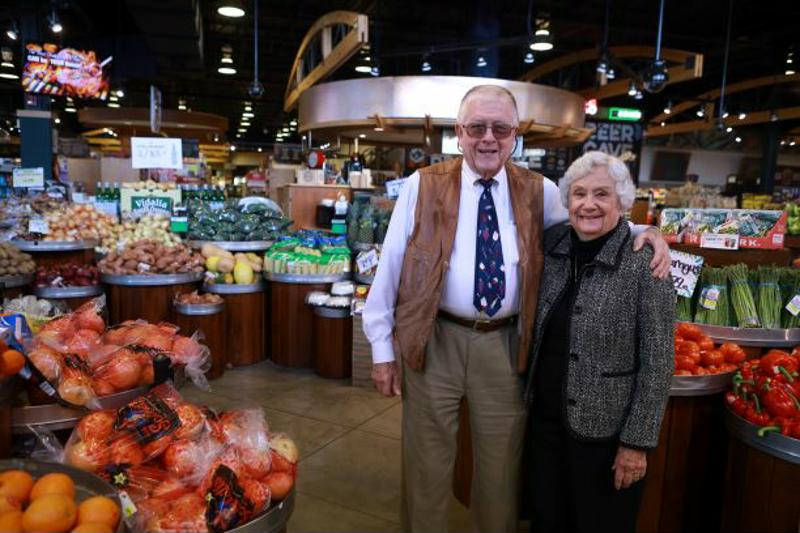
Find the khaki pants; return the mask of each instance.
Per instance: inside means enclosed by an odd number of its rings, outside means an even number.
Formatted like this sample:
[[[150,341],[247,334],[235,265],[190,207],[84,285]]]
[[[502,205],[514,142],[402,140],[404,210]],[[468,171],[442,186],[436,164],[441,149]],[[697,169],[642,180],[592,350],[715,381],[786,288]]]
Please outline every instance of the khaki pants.
[[[514,325],[492,332],[478,332],[438,318],[427,346],[426,366],[423,373],[404,369],[403,388],[402,460],[403,468],[401,521],[404,531],[446,531],[456,449],[459,407],[462,397],[466,397],[469,409],[474,461],[471,500],[474,527],[480,531],[514,531],[516,527],[520,461],[522,453],[526,412],[521,396],[521,385],[516,371],[516,334]]]

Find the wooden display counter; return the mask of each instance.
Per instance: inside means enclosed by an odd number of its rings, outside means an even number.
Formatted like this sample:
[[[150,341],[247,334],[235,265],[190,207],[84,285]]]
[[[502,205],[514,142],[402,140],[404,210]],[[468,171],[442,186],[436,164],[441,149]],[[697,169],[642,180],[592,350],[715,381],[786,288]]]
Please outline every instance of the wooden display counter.
[[[278,192],[279,204],[283,210],[285,216],[294,222],[293,229],[320,229],[316,224],[316,208],[323,199],[331,199],[335,201],[340,193],[344,193],[349,203],[352,199],[352,188],[347,185],[311,185],[291,184],[280,188]]]
[[[28,293],[33,279],[33,275],[21,275],[17,276],[6,276],[0,277],[0,303],[5,299],[13,299]]]
[[[797,531],[800,523],[800,504],[797,499],[800,486],[800,440],[773,433],[762,437],[757,434],[758,428],[725,409],[725,422],[731,434],[725,481],[724,502],[721,527],[723,531],[738,532],[750,532],[754,531],[773,532]]]
[[[81,241],[36,241],[14,240],[10,242],[22,251],[31,254],[38,267],[47,267],[71,263],[82,264],[93,264],[95,256],[94,249],[98,242],[93,240]]]
[[[106,285],[107,303],[110,324],[118,324],[126,320],[142,319],[151,323],[156,323],[169,320],[172,314],[171,306],[176,294],[192,292],[197,289],[203,273],[188,273],[186,274],[111,276],[105,274],[101,276],[102,283]]]
[[[314,366],[317,374],[324,378],[339,379],[350,378],[352,373],[352,359],[351,354],[353,341],[352,334],[352,318],[349,308],[339,309],[324,308],[316,307],[313,311],[313,344]]]
[[[313,291],[326,291],[329,284],[348,279],[349,274],[335,275],[310,275],[272,274],[268,273],[264,276],[269,282],[269,329],[271,337],[270,355],[275,363],[286,367],[309,368],[314,367],[313,346],[313,309],[304,302],[307,294]]]
[[[80,287],[38,287],[33,290],[33,294],[39,298],[62,301],[72,310],[76,310],[85,303],[101,295],[104,291],[102,285],[98,284],[99,285]]]
[[[216,379],[222,376],[228,362],[227,357],[228,350],[225,341],[225,304],[177,304],[173,306],[174,315],[173,322],[179,327],[182,334],[191,335],[198,330],[202,332],[203,338],[201,342],[209,348],[211,355],[211,365],[206,377],[210,380]]]
[[[256,283],[243,285],[233,284],[214,284],[204,286],[203,291],[223,296],[225,300],[225,340],[226,362],[235,367],[249,365],[266,359],[265,344],[266,307],[265,300],[265,291],[266,285],[263,280]]]

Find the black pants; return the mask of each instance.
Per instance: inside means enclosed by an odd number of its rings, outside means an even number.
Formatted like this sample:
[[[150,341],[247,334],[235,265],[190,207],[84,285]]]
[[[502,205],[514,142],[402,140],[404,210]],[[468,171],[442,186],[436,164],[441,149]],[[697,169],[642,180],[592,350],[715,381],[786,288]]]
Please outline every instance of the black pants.
[[[543,419],[533,414],[529,421],[526,451],[529,477],[526,506],[531,522],[531,532],[569,531],[574,532],[635,531],[636,523],[644,482],[640,480],[627,489],[616,490],[614,486],[614,472],[612,468],[618,447],[617,440],[598,442],[581,442],[569,435],[560,420]]]

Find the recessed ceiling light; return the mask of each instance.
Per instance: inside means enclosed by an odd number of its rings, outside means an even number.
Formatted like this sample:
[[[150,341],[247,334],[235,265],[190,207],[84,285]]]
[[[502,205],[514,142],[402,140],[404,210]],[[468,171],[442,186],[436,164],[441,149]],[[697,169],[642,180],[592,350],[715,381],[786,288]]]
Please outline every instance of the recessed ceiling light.
[[[60,118],[56,117],[58,118],[55,118],[54,122],[56,123],[54,124],[60,124],[61,122]]]
[[[250,105],[246,105],[244,108],[245,113],[246,112],[250,112],[252,111],[252,107]]]
[[[366,134],[362,133],[360,135],[359,133],[359,138],[366,138]]]
[[[66,106],[65,111],[71,113],[75,113],[76,111],[76,109],[72,107],[67,107]]]
[[[262,152],[263,151],[261,147],[258,147],[257,151],[260,152]]]
[[[254,113],[250,112],[243,112],[242,115],[242,117],[247,118],[252,118],[254,117]]]
[[[119,98],[123,98],[125,95],[124,91],[122,89],[118,89],[116,92],[116,96]]]
[[[119,108],[121,107],[119,103],[111,102],[110,101],[107,105],[108,107],[113,108]]]
[[[239,3],[228,2],[223,5],[219,6],[217,10],[218,14],[226,17],[235,18],[240,18],[244,16],[245,12]]]
[[[239,128],[237,131],[240,133],[246,133],[247,131],[247,129],[245,128]]]
[[[742,138],[738,136],[735,138],[735,142],[740,143],[742,142]]]
[[[733,130],[733,128],[729,126],[726,128],[726,132],[729,133],[731,133]]]
[[[218,73],[226,75],[233,75],[237,73],[237,70],[233,67],[226,67],[220,66],[218,69]]]
[[[746,117],[746,113],[744,112],[740,112],[738,116],[739,121],[740,120],[744,120]]]

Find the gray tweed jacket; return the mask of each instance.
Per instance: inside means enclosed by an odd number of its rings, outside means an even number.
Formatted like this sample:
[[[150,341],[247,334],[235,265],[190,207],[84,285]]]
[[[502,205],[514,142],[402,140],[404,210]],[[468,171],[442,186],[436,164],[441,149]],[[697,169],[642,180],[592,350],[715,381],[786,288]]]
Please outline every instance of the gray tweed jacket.
[[[572,311],[569,353],[563,389],[566,428],[579,440],[604,440],[619,434],[621,444],[640,449],[654,448],[657,444],[661,422],[668,397],[673,365],[673,338],[675,295],[671,280],[656,280],[651,274],[649,266],[653,253],[649,246],[638,252],[633,252],[630,230],[627,224],[620,224],[592,262],[578,274],[579,284]],[[532,377],[547,321],[567,284],[571,267],[571,242],[569,226],[565,224],[548,229],[544,238],[545,260],[526,389],[526,399],[530,402],[534,394]]]

